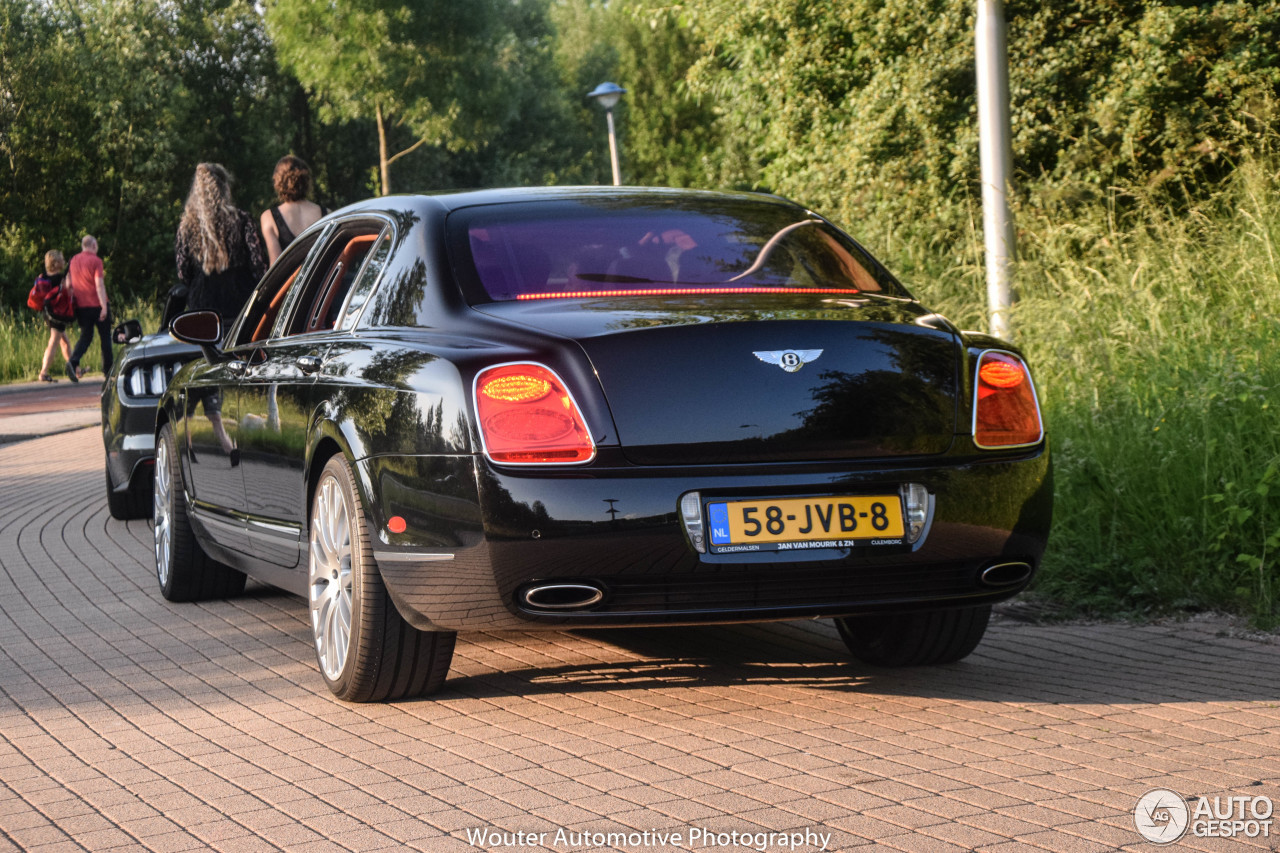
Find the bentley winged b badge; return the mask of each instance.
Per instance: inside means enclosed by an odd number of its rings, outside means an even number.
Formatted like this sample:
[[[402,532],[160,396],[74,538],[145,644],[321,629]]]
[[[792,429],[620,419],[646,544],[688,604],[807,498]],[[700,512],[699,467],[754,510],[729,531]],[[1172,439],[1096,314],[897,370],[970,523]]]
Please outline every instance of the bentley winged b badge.
[[[806,364],[816,360],[823,353],[822,349],[810,350],[754,351],[754,355],[763,362],[780,366],[785,371],[794,373]]]

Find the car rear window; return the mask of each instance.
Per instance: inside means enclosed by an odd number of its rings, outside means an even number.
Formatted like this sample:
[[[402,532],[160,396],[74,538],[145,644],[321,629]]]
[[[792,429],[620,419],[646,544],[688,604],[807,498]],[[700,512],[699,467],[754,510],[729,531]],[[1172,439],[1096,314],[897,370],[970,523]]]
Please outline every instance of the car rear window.
[[[794,206],[767,200],[700,198],[650,204],[601,197],[589,200],[521,203],[465,209],[449,217],[450,239],[464,286],[473,303],[604,297],[783,293],[795,291],[844,294],[872,292],[906,295],[854,242],[830,224]]]

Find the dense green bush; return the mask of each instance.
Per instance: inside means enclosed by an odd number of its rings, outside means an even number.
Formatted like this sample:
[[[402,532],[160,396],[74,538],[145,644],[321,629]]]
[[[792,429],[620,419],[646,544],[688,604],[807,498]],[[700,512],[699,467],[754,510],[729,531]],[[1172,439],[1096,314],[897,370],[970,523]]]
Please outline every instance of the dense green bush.
[[[946,239],[965,232],[978,177],[974,52],[974,3],[955,0],[697,0],[686,4],[704,41],[704,51],[690,78],[694,92],[714,101],[720,113],[715,181],[723,185],[761,185],[820,207],[856,229],[869,219],[877,229],[914,221]],[[1161,3],[1150,0],[1068,0],[1052,3],[1011,0],[1007,4],[1014,158],[1019,193],[1040,203],[1091,203],[1116,185],[1179,200],[1188,186],[1209,187],[1275,122],[1280,70],[1280,2]]]
[[[1055,456],[1055,523],[1038,592],[1081,609],[1105,613],[1211,608],[1240,610],[1271,626],[1280,618],[1280,569],[1280,433],[1275,426],[1280,404],[1280,180],[1276,161],[1250,160],[1218,191],[1177,214],[1143,199],[1104,199],[1089,207],[1023,209],[1020,220],[1023,254],[1016,271],[1021,298],[1014,309],[1013,324],[1032,361]],[[918,296],[968,327],[981,326],[984,312],[977,244],[969,245],[968,260],[951,264],[951,256],[925,244],[896,243],[892,250],[918,271],[910,284]]]

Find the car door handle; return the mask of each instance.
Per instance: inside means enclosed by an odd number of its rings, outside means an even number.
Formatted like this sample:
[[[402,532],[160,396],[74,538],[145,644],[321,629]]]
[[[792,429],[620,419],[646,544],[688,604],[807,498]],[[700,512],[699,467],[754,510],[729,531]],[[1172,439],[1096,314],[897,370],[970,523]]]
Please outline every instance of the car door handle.
[[[236,376],[242,376],[245,372],[247,368],[247,363],[242,360],[235,360],[228,362],[226,366],[228,371]]]
[[[313,374],[320,370],[322,363],[321,357],[310,355],[304,355],[298,357],[296,361],[297,366],[306,374]]]

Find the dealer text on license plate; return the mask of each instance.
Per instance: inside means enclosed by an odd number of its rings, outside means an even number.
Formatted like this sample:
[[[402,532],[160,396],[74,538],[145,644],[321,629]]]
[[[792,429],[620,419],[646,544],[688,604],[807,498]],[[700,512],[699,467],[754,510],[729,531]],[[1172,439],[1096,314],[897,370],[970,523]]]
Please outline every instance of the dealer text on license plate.
[[[885,495],[772,499],[707,503],[711,545],[715,552],[783,550],[901,544],[904,531],[900,498],[897,494]]]

